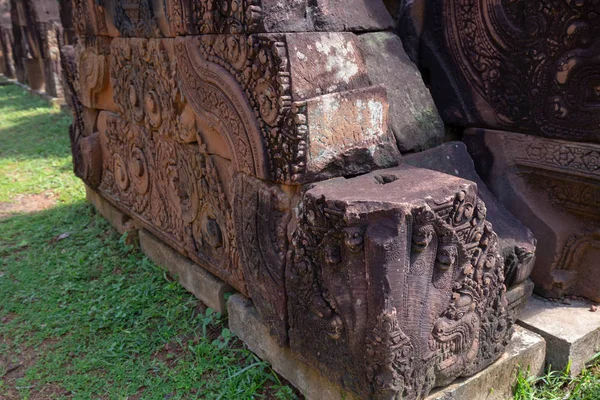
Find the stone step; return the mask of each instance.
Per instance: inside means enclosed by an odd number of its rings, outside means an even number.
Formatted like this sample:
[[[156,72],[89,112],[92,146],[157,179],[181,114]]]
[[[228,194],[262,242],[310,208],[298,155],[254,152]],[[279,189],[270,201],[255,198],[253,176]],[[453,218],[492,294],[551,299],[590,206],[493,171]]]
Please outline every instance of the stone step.
[[[522,326],[540,335],[546,340],[547,346],[546,364],[551,366],[553,370],[564,370],[571,359],[570,375],[574,376],[579,374],[588,360],[600,351],[600,310],[592,313],[590,303],[585,301],[573,300],[568,304],[561,302],[554,302],[534,295],[527,304],[518,322]]]

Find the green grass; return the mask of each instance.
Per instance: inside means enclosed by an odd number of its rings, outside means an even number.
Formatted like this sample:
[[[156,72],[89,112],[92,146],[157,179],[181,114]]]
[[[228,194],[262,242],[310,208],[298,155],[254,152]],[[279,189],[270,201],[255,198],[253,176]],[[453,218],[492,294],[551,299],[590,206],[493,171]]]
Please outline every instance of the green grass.
[[[195,398],[206,399],[297,398],[292,389],[282,384],[267,364],[248,351],[230,332],[223,317],[207,309],[162,270],[125,242],[85,201],[82,183],[73,176],[68,135],[69,116],[16,86],[0,86],[0,204],[43,193],[55,199],[52,208],[0,218],[0,399],[43,399],[62,398],[85,399],[166,399]]]
[[[526,371],[520,370],[517,376],[517,381],[514,400],[600,400],[600,362],[596,361],[600,358],[600,352],[591,361],[592,365],[582,371],[577,377],[570,377],[570,363],[564,371],[552,371],[550,366],[545,375],[538,377],[531,377]]]

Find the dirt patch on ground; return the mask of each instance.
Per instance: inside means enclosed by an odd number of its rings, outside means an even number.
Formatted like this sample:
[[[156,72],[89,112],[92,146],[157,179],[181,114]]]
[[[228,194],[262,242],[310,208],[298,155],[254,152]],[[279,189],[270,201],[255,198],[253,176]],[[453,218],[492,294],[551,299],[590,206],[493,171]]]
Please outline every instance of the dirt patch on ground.
[[[5,354],[0,354],[0,380],[3,384],[0,390],[0,399],[12,400],[22,398],[24,393],[28,394],[27,398],[31,400],[43,400],[59,398],[69,398],[69,393],[58,385],[53,384],[49,384],[39,387],[34,384],[23,386],[19,386],[19,379],[24,377],[28,369],[34,365],[40,352],[59,340],[46,340],[38,346],[21,348],[14,345],[12,341],[0,336],[0,345],[10,350]]]
[[[16,213],[29,213],[44,210],[50,208],[56,204],[56,196],[51,190],[40,194],[28,195],[18,195],[10,202],[0,202],[0,219],[5,218]]]

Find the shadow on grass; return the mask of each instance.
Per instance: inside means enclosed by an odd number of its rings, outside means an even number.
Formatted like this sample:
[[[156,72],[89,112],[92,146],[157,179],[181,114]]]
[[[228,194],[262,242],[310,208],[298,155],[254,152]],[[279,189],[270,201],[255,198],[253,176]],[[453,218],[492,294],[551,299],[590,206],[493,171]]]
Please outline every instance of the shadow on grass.
[[[15,85],[0,86],[0,158],[30,159],[34,158],[65,157],[70,155],[68,128],[71,122],[71,115],[66,111],[61,111],[53,107],[46,101],[31,95],[23,89]]]
[[[297,398],[292,389],[283,385],[267,364],[248,351],[226,328],[224,318],[207,309],[162,270],[135,249],[128,247],[114,229],[85,202],[79,201],[35,213],[16,215],[0,220],[0,322],[0,352],[13,362],[24,363],[19,376],[15,378],[0,361],[0,398],[28,397],[39,398],[49,386],[69,397],[86,398],[123,398],[130,396],[152,399],[211,398],[236,399],[260,397],[286,399]]]

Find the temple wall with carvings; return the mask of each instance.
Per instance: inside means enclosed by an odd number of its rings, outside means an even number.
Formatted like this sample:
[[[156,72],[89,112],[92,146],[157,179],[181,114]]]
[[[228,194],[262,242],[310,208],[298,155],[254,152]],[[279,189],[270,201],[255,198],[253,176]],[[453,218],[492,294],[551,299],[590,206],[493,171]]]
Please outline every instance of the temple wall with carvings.
[[[550,297],[574,295],[600,302],[600,277],[598,262],[600,255],[600,6],[597,1],[522,1],[504,2],[492,0],[465,1],[453,0],[434,1],[420,0],[398,8],[398,30],[412,59],[428,77],[428,84],[445,123],[466,130],[463,139],[475,161],[477,170],[497,198],[536,235],[540,249],[532,275],[538,293]]]
[[[283,2],[274,0],[74,0],[57,3],[51,0],[11,0],[12,38],[4,37],[6,24],[0,20],[1,68],[8,72],[6,43],[11,43],[16,77],[33,88],[64,95],[74,115],[70,132],[74,170],[92,193],[131,217],[128,229],[145,229],[251,300],[276,341],[345,389],[364,399],[423,398],[434,388],[483,370],[501,356],[511,338],[513,324],[534,289],[544,296],[580,295],[600,301],[600,277],[596,261],[600,253],[599,200],[600,138],[600,11],[596,2],[544,1],[323,0]]]

